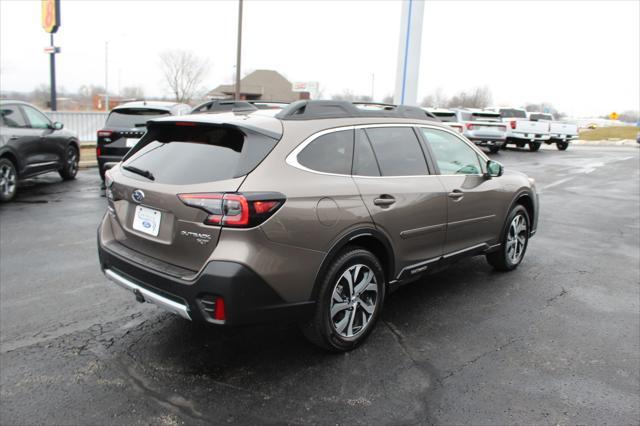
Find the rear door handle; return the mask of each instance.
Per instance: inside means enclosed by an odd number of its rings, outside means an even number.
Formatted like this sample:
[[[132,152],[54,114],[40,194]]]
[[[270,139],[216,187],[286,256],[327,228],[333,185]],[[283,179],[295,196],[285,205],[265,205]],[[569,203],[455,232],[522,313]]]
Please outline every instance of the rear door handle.
[[[464,192],[458,189],[456,189],[449,193],[448,192],[448,197],[454,200],[454,201],[458,201],[462,199],[464,196]]]
[[[382,195],[378,198],[374,199],[374,204],[378,206],[389,206],[395,203],[396,199],[392,196],[384,194],[385,195]]]

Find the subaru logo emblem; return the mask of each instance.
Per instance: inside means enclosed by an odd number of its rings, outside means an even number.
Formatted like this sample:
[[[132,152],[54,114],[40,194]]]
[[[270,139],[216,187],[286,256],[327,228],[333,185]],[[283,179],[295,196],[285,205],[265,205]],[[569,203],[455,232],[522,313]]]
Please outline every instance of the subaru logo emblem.
[[[144,192],[142,190],[136,189],[138,190],[133,191],[132,195],[132,199],[136,202],[139,203],[143,201],[145,196]]]

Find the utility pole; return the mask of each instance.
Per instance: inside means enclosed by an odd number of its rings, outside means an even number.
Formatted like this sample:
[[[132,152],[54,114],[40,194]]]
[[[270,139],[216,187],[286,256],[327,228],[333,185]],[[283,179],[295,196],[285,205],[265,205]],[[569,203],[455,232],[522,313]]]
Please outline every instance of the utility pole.
[[[235,82],[235,99],[240,99],[240,86],[241,64],[241,54],[242,32],[242,22],[243,4],[243,0],[239,0],[238,19],[237,49],[236,73]]]
[[[108,112],[109,110],[109,102],[108,81],[108,41],[105,41],[105,111]]]
[[[417,106],[417,93],[419,74],[422,32],[424,9],[425,4],[423,0],[408,0],[401,3],[401,7],[400,34],[394,103]]]

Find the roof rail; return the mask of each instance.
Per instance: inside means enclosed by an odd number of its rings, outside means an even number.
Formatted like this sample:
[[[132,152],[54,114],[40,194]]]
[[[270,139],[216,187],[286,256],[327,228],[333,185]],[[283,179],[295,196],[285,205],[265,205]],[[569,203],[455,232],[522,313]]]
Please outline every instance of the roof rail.
[[[284,120],[303,120],[358,117],[378,117],[401,118],[409,118],[432,121],[439,121],[436,117],[421,108],[407,105],[397,105],[369,102],[356,102],[324,100],[300,100],[292,103],[274,117]],[[369,109],[359,108],[358,105],[368,105],[382,107],[378,109]]]

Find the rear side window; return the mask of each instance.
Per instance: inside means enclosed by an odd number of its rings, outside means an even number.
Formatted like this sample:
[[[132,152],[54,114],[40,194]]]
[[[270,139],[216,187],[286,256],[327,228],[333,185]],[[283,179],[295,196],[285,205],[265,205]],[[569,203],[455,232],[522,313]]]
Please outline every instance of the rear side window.
[[[526,118],[526,113],[524,110],[514,109],[500,109],[500,115],[504,118]]]
[[[153,109],[137,108],[120,108],[112,111],[109,115],[106,122],[105,127],[116,128],[126,128],[145,127],[147,121],[159,117],[171,115],[169,111]]]
[[[500,121],[501,117],[498,113],[483,112],[481,113],[473,113],[473,120],[476,121],[489,121],[493,122]]]
[[[154,182],[181,185],[208,182],[230,179],[246,175],[264,159],[277,143],[274,139],[258,133],[248,131],[244,133],[234,128],[224,128],[213,126],[184,127],[166,124],[154,126],[144,137],[128,159],[124,162],[123,166],[129,166],[149,172],[154,176]]]
[[[553,121],[553,117],[551,115],[547,114],[537,113],[535,113],[530,115],[530,119],[533,121]]]
[[[384,127],[380,128],[369,128],[365,130],[368,136],[379,164],[382,176],[402,176],[425,175],[429,174],[425,158],[416,135],[411,127]]]
[[[13,128],[23,128],[28,126],[18,106],[16,105],[2,105],[0,108],[0,113],[2,117],[3,121],[3,125]]]
[[[297,156],[298,162],[302,165],[312,170],[321,172],[347,175],[351,174],[353,152],[354,134],[353,130],[330,132],[315,139],[304,148]]]
[[[353,175],[362,176],[380,176],[380,170],[372,148],[367,136],[363,130],[360,129],[355,132],[355,146],[353,166]]]

